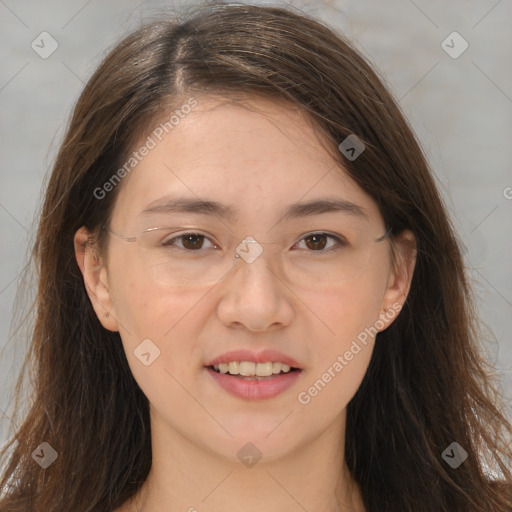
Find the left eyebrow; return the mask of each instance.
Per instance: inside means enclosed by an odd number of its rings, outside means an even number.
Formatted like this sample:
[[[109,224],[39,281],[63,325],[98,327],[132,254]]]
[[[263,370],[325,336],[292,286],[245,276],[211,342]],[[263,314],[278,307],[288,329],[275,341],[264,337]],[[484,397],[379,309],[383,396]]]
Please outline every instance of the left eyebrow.
[[[163,213],[173,212],[178,213],[188,213],[204,215],[215,215],[232,222],[238,220],[238,212],[233,207],[211,200],[202,200],[194,198],[179,197],[175,197],[162,203],[162,199],[153,202],[140,214]],[[370,221],[369,216],[365,213],[364,208],[356,204],[346,200],[338,198],[321,198],[312,201],[292,204],[287,207],[282,215],[283,220],[287,220],[306,217],[328,213],[342,213],[351,215]]]
[[[351,215],[362,218],[369,221],[369,216],[365,213],[364,208],[347,200],[335,198],[324,198],[301,203],[295,203],[288,206],[283,215],[284,220],[300,218],[328,213],[342,213]]]

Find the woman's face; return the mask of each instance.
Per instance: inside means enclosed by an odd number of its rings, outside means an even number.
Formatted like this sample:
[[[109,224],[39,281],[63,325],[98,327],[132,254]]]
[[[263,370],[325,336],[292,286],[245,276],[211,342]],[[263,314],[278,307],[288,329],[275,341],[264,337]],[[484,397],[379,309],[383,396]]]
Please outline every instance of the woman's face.
[[[148,228],[170,226],[173,230],[148,231],[137,243],[108,234],[108,248],[101,272],[86,277],[89,293],[101,322],[108,330],[119,330],[132,373],[151,404],[152,419],[208,452],[236,462],[240,448],[250,441],[268,460],[285,455],[321,435],[337,420],[342,426],[346,407],[360,385],[372,353],[375,332],[389,326],[405,299],[409,283],[391,269],[388,239],[352,256],[348,253],[365,240],[382,236],[386,228],[375,202],[329,158],[300,111],[252,97],[251,106],[264,110],[266,115],[207,97],[197,97],[198,103],[161,142],[154,136],[148,152],[121,182],[109,228],[125,237],[135,237]],[[310,215],[283,216],[289,205],[320,200],[351,201],[367,216],[357,214],[355,210],[323,211],[310,209]],[[233,210],[233,217],[204,212],[175,212],[167,203],[178,198],[216,202]],[[279,371],[279,365],[246,364],[266,361],[290,363],[301,370],[258,379],[218,373],[208,365],[224,360],[232,372]],[[354,247],[328,250],[336,245],[335,238],[305,236],[314,231],[349,236]],[[173,247],[157,245],[185,232],[203,234],[205,238],[176,239]],[[335,263],[362,270],[349,280]],[[237,247],[244,257],[233,258]],[[233,350],[245,353],[224,356]],[[257,242],[242,243],[249,236]],[[135,148],[148,143],[144,138]]]

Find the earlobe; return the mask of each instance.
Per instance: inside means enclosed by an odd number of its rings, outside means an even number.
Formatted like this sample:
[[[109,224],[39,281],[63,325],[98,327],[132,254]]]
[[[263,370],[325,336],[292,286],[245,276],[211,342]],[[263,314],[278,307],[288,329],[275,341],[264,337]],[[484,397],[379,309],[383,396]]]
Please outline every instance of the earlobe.
[[[396,257],[393,263],[389,277],[386,291],[383,299],[380,317],[385,326],[382,330],[388,327],[398,315],[398,313],[402,308],[407,298],[411,285],[417,258],[417,246],[414,234],[409,230],[403,230],[395,239],[394,244]]]
[[[111,331],[117,332],[119,330],[112,299],[110,289],[107,269],[101,257],[97,246],[90,233],[86,228],[82,227],[76,233],[74,238],[75,256],[79,267],[83,276],[85,288],[97,316],[103,327]]]

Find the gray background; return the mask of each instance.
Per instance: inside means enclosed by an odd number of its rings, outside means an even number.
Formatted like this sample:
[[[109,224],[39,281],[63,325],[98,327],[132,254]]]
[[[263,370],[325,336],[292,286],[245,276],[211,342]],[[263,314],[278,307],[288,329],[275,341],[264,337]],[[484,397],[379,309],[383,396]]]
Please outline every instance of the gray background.
[[[511,41],[512,4],[511,0],[453,0],[449,2],[418,0],[368,1],[291,1],[293,6],[311,14],[353,38],[358,48],[373,62],[387,82],[417,134],[434,171],[454,225],[467,249],[466,262],[478,301],[479,314],[490,330],[484,336],[491,362],[496,365],[508,400],[512,400],[512,257],[512,206],[511,137],[512,90]],[[0,304],[0,414],[9,406],[14,384],[27,343],[22,332],[14,333],[11,326],[19,273],[26,263],[28,251],[33,239],[42,187],[55,157],[71,109],[86,81],[108,49],[124,35],[145,20],[154,19],[162,5],[180,8],[180,2],[132,1],[30,1],[0,0],[0,146],[1,150],[0,225],[1,235]],[[46,59],[41,58],[30,45],[44,30],[58,42],[58,49]],[[440,44],[455,30],[469,43],[468,49],[457,58],[450,57]],[[9,421],[9,413],[0,425],[0,435]],[[456,50],[462,46],[449,38],[448,43]],[[281,5],[285,2],[253,2],[248,3]]]

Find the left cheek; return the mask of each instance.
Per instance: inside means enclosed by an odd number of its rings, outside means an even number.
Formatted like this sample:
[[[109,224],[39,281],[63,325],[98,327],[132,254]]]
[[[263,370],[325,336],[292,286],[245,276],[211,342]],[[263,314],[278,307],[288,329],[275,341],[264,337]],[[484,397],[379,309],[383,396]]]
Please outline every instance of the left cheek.
[[[325,383],[328,391],[322,394],[326,403],[333,401],[340,404],[348,403],[359,386],[366,372],[372,353],[374,342],[369,328],[373,326],[379,310],[379,302],[376,298],[377,294],[369,283],[358,282],[354,285],[323,294],[319,309],[322,321],[329,327],[330,335],[317,337],[315,364],[312,368],[312,380],[320,379],[322,387]]]
[[[324,324],[328,326],[332,335],[325,338],[328,342],[328,346],[335,347],[337,351],[344,351],[349,349],[352,341],[362,332],[374,324],[378,317],[381,298],[378,292],[369,283],[359,282],[328,294],[324,293],[321,300],[319,311]]]

